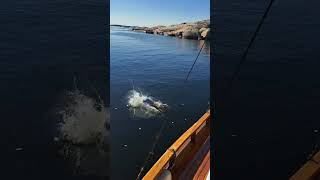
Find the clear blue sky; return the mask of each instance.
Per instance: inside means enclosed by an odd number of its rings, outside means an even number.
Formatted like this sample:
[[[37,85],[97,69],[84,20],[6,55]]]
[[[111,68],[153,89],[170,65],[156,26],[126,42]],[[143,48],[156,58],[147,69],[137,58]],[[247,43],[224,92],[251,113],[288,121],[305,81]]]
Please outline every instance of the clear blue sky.
[[[112,24],[131,25],[144,26],[167,25],[198,20],[209,19],[210,15],[210,0],[110,0],[110,23]]]

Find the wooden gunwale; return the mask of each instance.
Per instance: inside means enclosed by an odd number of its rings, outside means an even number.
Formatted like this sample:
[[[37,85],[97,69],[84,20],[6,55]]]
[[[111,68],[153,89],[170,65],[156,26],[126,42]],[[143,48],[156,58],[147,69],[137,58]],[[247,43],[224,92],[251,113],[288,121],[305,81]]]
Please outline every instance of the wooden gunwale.
[[[155,179],[160,175],[163,170],[168,168],[172,165],[174,169],[174,163],[171,163],[176,161],[178,161],[177,160],[181,162],[181,159],[179,159],[179,155],[183,153],[182,158],[185,158],[184,154],[188,153],[188,146],[191,147],[188,145],[195,145],[198,141],[196,140],[199,139],[204,139],[201,137],[197,137],[197,135],[199,135],[208,134],[210,127],[210,122],[209,124],[210,118],[210,110],[209,110],[195,123],[174,142],[159,159],[147,173],[143,178],[143,180],[148,180]],[[203,131],[207,131],[204,134]],[[198,148],[201,145],[197,145]],[[200,141],[199,141],[200,144],[202,142]],[[186,151],[183,150],[187,149]]]
[[[290,180],[319,180],[320,178],[320,151],[319,151],[298,170],[294,175],[290,177]]]

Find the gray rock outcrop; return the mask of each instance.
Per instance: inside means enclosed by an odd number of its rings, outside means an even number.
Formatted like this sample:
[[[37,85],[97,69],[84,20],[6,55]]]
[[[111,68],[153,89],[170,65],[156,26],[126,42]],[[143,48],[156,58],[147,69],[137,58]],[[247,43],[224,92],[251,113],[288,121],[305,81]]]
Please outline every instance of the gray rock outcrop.
[[[149,28],[147,27],[138,27],[136,26],[131,28],[132,31],[144,32],[150,34],[154,34],[167,36],[171,36],[188,39],[197,39],[201,40],[211,38],[209,37],[210,31],[210,20],[202,20],[204,21],[199,21],[191,23],[183,23],[175,25],[165,26],[157,26]]]

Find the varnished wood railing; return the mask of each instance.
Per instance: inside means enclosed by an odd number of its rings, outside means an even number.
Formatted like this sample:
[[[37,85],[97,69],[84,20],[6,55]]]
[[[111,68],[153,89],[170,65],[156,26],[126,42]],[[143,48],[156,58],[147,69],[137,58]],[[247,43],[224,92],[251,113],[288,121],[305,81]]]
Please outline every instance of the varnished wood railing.
[[[318,151],[315,155],[304,164],[291,178],[290,176],[290,180],[316,180],[320,179],[320,151]]]
[[[208,111],[190,128],[172,144],[160,158],[147,173],[142,180],[151,180],[155,179],[160,176],[163,170],[167,169],[174,173],[178,173],[180,171],[178,166],[186,163],[182,161],[186,161],[189,158],[187,154],[189,154],[193,151],[189,149],[195,150],[196,146],[198,149],[204,141],[210,134],[210,111]]]

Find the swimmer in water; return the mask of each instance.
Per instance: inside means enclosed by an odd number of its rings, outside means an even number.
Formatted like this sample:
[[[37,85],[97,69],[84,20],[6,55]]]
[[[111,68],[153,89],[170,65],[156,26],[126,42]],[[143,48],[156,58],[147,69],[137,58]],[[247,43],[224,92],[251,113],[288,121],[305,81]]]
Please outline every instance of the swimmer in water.
[[[143,100],[143,102],[155,108],[159,111],[161,111],[161,112],[166,110],[168,106],[167,104],[163,104],[159,101],[154,101],[154,100],[150,98],[147,98]]]

